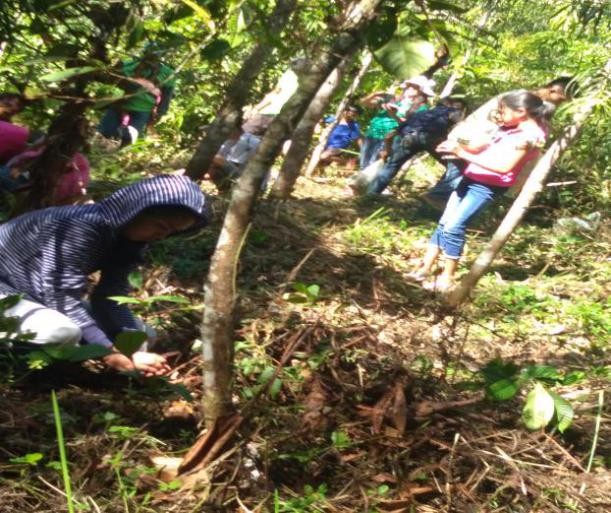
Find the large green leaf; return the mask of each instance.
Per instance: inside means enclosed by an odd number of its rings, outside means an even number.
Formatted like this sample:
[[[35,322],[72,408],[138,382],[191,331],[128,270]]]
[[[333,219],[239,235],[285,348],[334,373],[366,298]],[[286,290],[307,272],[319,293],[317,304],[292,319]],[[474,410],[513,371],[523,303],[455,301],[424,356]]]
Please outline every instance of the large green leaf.
[[[69,78],[91,72],[96,70],[98,68],[91,66],[85,66],[81,67],[75,67],[60,71],[49,73],[40,77],[40,80],[46,82],[59,82],[65,80]]]
[[[574,411],[570,403],[559,395],[553,392],[550,392],[551,397],[553,398],[555,409],[555,413],[558,430],[562,433],[571,425],[574,415]]]
[[[400,79],[405,79],[419,74],[431,66],[435,61],[435,46],[428,41],[411,38],[406,36],[396,35],[390,41],[380,48],[374,51],[374,55],[376,59],[386,72]]]
[[[533,389],[528,393],[522,414],[522,419],[527,428],[531,430],[541,429],[547,425],[553,417],[555,409],[555,405],[554,400],[548,391],[539,383],[535,383]]]

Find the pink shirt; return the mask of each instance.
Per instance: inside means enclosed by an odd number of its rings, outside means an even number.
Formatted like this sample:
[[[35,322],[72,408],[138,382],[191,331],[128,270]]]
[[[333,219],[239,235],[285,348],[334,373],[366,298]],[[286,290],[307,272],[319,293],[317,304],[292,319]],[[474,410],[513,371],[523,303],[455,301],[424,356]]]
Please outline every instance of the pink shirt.
[[[493,136],[490,144],[478,154],[483,155],[487,153],[494,155],[526,146],[530,148],[515,166],[507,172],[502,173],[488,169],[470,162],[465,170],[464,175],[477,182],[493,186],[510,187],[515,183],[520,172],[527,162],[538,157],[546,139],[546,133],[539,125],[528,125],[524,129],[520,127],[508,129],[500,128]]]
[[[69,198],[85,194],[90,178],[90,166],[87,158],[82,153],[77,152],[71,160],[66,165],[67,168],[65,173],[61,175],[55,189],[54,198],[54,203],[60,203]],[[11,160],[8,165],[12,167],[21,167],[41,155],[45,147],[38,147],[38,148],[27,150]]]
[[[4,164],[14,156],[22,152],[26,148],[29,135],[29,131],[27,128],[12,124],[12,123],[0,120],[0,164]]]

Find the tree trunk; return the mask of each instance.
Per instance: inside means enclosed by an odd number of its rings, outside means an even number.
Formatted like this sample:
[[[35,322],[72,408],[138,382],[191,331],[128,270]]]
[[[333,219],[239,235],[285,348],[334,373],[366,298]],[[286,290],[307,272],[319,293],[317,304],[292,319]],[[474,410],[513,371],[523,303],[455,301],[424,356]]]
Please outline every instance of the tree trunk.
[[[448,296],[447,301],[451,306],[457,306],[465,300],[480,278],[486,273],[493,261],[522,219],[538,193],[542,190],[544,182],[556,161],[577,137],[586,119],[592,110],[594,103],[589,101],[575,117],[574,124],[566,128],[560,138],[556,140],[539,161],[526,181],[521,191],[484,250],[479,255],[468,273]]]
[[[302,76],[297,91],[283,107],[268,129],[255,155],[251,158],[234,188],[229,206],[217,244],[205,286],[205,306],[201,332],[203,344],[203,403],[206,425],[213,425],[216,420],[225,415],[230,407],[233,353],[234,312],[237,295],[235,284],[237,263],[247,232],[255,202],[263,181],[280,150],[285,139],[291,134],[319,88],[339,62],[362,44],[361,34],[375,16],[381,0],[362,0],[349,8],[330,48],[324,49],[313,60],[310,72]]]
[[[329,135],[339,121],[341,116],[359,85],[372,62],[373,56],[371,52],[367,51],[364,55],[360,69],[339,105],[335,114],[336,121],[331,124],[321,133],[319,142],[314,149],[305,171],[305,176],[312,176],[319,163],[321,155],[325,148]]]
[[[341,82],[345,68],[350,59],[348,55],[329,76],[325,82],[320,88],[291,136],[291,145],[284,159],[276,181],[271,192],[272,196],[279,199],[287,199],[292,192],[308,152],[316,124],[320,120],[334,93]]]
[[[244,62],[240,70],[228,86],[226,93],[226,100],[208,129],[206,134],[200,142],[186,169],[186,174],[195,181],[201,179],[210,166],[215,155],[222,144],[232,132],[240,127],[242,118],[242,110],[248,99],[252,85],[275,46],[269,41],[259,41]],[[278,0],[269,20],[269,26],[270,34],[278,35],[285,27],[296,6],[296,0]]]

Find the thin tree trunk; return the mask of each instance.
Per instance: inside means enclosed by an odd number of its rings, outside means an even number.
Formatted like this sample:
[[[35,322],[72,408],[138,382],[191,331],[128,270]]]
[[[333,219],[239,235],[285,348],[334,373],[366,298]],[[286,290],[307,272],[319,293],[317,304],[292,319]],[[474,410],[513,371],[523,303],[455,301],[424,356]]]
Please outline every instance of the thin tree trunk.
[[[206,424],[213,425],[215,421],[226,414],[230,406],[232,376],[234,313],[237,294],[235,283],[237,262],[245,239],[255,203],[263,181],[280,150],[285,139],[291,134],[319,88],[339,62],[362,44],[361,34],[375,16],[381,0],[362,0],[349,8],[330,48],[324,50],[313,60],[310,72],[302,76],[297,91],[283,107],[268,129],[256,153],[247,165],[235,186],[211,264],[205,287],[205,307],[201,332],[203,344],[203,402]]]
[[[338,106],[335,115],[336,121],[331,124],[321,133],[319,142],[314,149],[305,171],[305,176],[312,176],[319,163],[321,155],[325,148],[329,135],[340,119],[343,112],[351,100],[354,93],[359,86],[364,76],[372,62],[373,56],[371,52],[366,51],[363,57],[361,67],[347,91],[344,97]]]
[[[271,192],[272,196],[279,199],[287,199],[292,192],[308,152],[316,124],[319,122],[334,93],[341,82],[345,68],[349,61],[351,56],[347,56],[329,76],[325,82],[320,88],[291,136],[291,145],[284,159],[277,179]]]
[[[186,173],[190,178],[197,180],[201,179],[210,166],[215,155],[222,144],[234,130],[240,127],[242,118],[242,110],[248,99],[252,85],[263,68],[264,64],[274,48],[273,44],[268,41],[259,41],[244,62],[240,70],[228,86],[226,93],[226,100],[214,119],[190,160],[186,168]],[[277,35],[283,30],[296,6],[296,0],[278,0],[277,4],[269,18],[269,25],[270,33]]]
[[[523,218],[538,193],[542,190],[544,182],[556,161],[577,137],[585,121],[591,112],[595,103],[590,102],[575,116],[574,124],[566,128],[560,138],[556,140],[539,161],[526,181],[521,191],[484,250],[479,255],[468,273],[448,296],[447,301],[451,306],[457,306],[466,299],[479,280],[487,271],[495,258]]]

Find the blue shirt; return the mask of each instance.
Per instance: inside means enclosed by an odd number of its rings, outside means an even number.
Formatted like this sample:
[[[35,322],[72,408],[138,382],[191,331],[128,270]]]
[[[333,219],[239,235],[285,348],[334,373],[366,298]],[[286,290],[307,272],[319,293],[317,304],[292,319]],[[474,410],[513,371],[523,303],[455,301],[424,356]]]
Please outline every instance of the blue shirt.
[[[326,148],[337,148],[342,149],[347,147],[355,140],[361,136],[359,124],[355,121],[345,122],[339,122],[330,133],[327,143]]]

